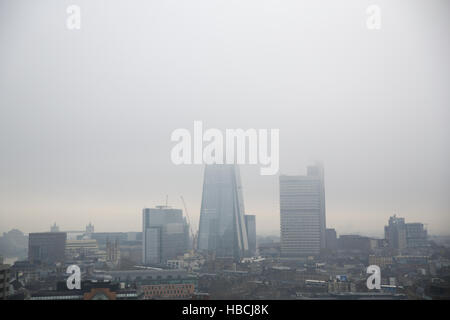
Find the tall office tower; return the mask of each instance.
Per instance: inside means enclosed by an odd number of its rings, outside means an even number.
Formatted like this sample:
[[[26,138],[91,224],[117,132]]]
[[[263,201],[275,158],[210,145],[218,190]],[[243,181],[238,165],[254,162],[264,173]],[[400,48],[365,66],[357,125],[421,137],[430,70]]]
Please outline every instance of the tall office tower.
[[[407,244],[407,240],[405,219],[398,217],[395,215],[389,218],[388,225],[384,227],[385,233],[385,238],[390,248],[398,250],[402,250],[406,248]]]
[[[182,210],[173,208],[166,206],[158,206],[155,208],[143,208],[143,234],[142,238],[143,248],[143,264],[165,264],[168,260],[177,258],[177,256],[182,255],[189,250],[189,226],[182,214]]]
[[[313,255],[319,254],[321,249],[326,246],[325,231],[326,222],[325,219],[325,202],[324,179],[323,166],[317,165],[307,167],[307,176],[292,176],[280,175],[280,209],[281,231],[281,254],[287,257],[291,257]]]
[[[43,233],[30,233],[29,236],[28,259],[31,263],[40,262],[44,263],[51,264],[58,262],[63,262],[65,259],[65,249],[67,234],[63,232],[47,232]]]
[[[239,171],[238,167],[234,165],[223,165],[213,164],[205,167],[202,199],[198,240],[198,250],[213,253],[218,257],[223,257],[232,258],[238,260],[248,253],[248,239],[245,225],[243,197]]]
[[[255,215],[245,215],[245,220],[246,228],[248,239],[248,252],[250,256],[255,256],[256,254],[257,248],[256,235],[256,219]]]

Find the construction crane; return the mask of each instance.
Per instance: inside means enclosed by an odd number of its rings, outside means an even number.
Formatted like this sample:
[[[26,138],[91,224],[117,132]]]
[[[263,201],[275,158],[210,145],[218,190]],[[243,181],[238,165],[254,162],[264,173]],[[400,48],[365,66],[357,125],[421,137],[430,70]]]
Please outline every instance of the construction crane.
[[[196,240],[196,238],[193,232],[192,227],[190,220],[189,215],[185,201],[183,197],[184,196],[180,196],[180,197],[182,201],[188,222],[191,236],[192,238],[193,243],[192,244],[192,251],[195,252],[196,244],[195,246]]]

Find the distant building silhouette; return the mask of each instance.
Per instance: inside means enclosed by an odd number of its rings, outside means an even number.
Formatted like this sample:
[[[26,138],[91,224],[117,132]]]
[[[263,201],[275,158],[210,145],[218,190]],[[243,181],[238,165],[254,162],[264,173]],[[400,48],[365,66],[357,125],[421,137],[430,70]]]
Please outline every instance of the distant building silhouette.
[[[94,225],[90,224],[92,223],[90,221],[89,225],[86,226],[85,233],[88,235],[90,235],[94,233]]]
[[[128,234],[125,232],[96,232],[91,234],[90,234],[89,238],[92,239],[97,240],[99,246],[105,246],[108,241],[114,241],[118,239],[119,243],[123,243],[127,241],[128,239]]]
[[[39,262],[44,263],[51,264],[59,262],[64,262],[65,258],[65,249],[67,234],[63,232],[47,232],[43,233],[29,233],[29,239],[28,260],[32,263]]]
[[[357,235],[340,235],[338,242],[339,249],[344,251],[351,252],[359,252],[363,253],[370,252],[372,249],[372,243],[371,238],[365,236]]]
[[[413,248],[422,247],[427,245],[427,232],[422,223],[405,223],[405,219],[398,217],[395,215],[389,218],[388,225],[384,227],[385,235],[385,239],[389,247],[400,251],[409,248]]]
[[[337,234],[335,229],[328,229],[327,227],[326,232],[326,248],[332,251],[334,251],[338,249],[338,245]]]
[[[50,227],[50,232],[59,232],[59,228],[56,224],[56,221],[53,226]]]
[[[406,238],[406,227],[404,218],[400,218],[395,215],[391,217],[390,216],[388,224],[385,228],[385,238],[387,242],[389,247],[393,249],[401,250],[405,249],[407,245]]]

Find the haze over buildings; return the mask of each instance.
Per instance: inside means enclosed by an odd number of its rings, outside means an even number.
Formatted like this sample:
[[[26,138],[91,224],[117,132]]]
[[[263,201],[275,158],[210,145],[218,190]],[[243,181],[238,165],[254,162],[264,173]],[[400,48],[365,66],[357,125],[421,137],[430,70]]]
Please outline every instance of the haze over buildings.
[[[450,0],[369,0],[323,1],[273,0],[105,1],[97,0],[0,0],[0,300],[152,300],[169,319],[171,311],[179,316],[256,315],[276,316],[269,300],[450,300],[450,36]],[[186,300],[184,309],[165,307],[156,300]],[[198,300],[244,301],[219,310],[211,302]]]
[[[382,23],[380,30],[371,31],[366,28],[368,2],[357,0],[344,1],[216,1],[196,0],[176,4],[157,1],[140,1],[137,7],[125,1],[77,1],[82,10],[81,30],[71,31],[66,28],[67,2],[1,0],[0,10],[0,232],[19,229],[26,233],[46,230],[56,220],[62,230],[80,230],[90,220],[100,232],[141,230],[141,208],[158,206],[169,194],[169,205],[181,208],[180,193],[186,200],[193,226],[197,228],[201,212],[203,166],[174,166],[170,160],[170,134],[174,129],[187,127],[199,119],[209,128],[280,129],[280,174],[299,175],[302,168],[318,158],[326,166],[327,223],[341,232],[382,235],[385,222],[395,212],[408,220],[425,222],[430,234],[447,234],[450,223],[450,127],[449,56],[450,4],[448,0],[427,1],[415,0],[381,1]],[[259,176],[259,166],[242,166],[241,171],[246,210],[257,214],[259,234],[279,234],[279,176]]]

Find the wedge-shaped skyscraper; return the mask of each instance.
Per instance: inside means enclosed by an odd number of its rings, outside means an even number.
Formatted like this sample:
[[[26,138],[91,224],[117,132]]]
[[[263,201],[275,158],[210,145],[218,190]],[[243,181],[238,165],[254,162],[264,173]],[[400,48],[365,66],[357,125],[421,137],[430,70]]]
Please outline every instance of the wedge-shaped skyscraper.
[[[238,167],[234,165],[218,165],[207,165],[205,169],[198,240],[198,249],[202,251],[211,252],[215,253],[216,257],[226,257],[239,259],[246,255],[248,250],[248,241],[245,222],[243,197],[239,171]]]

